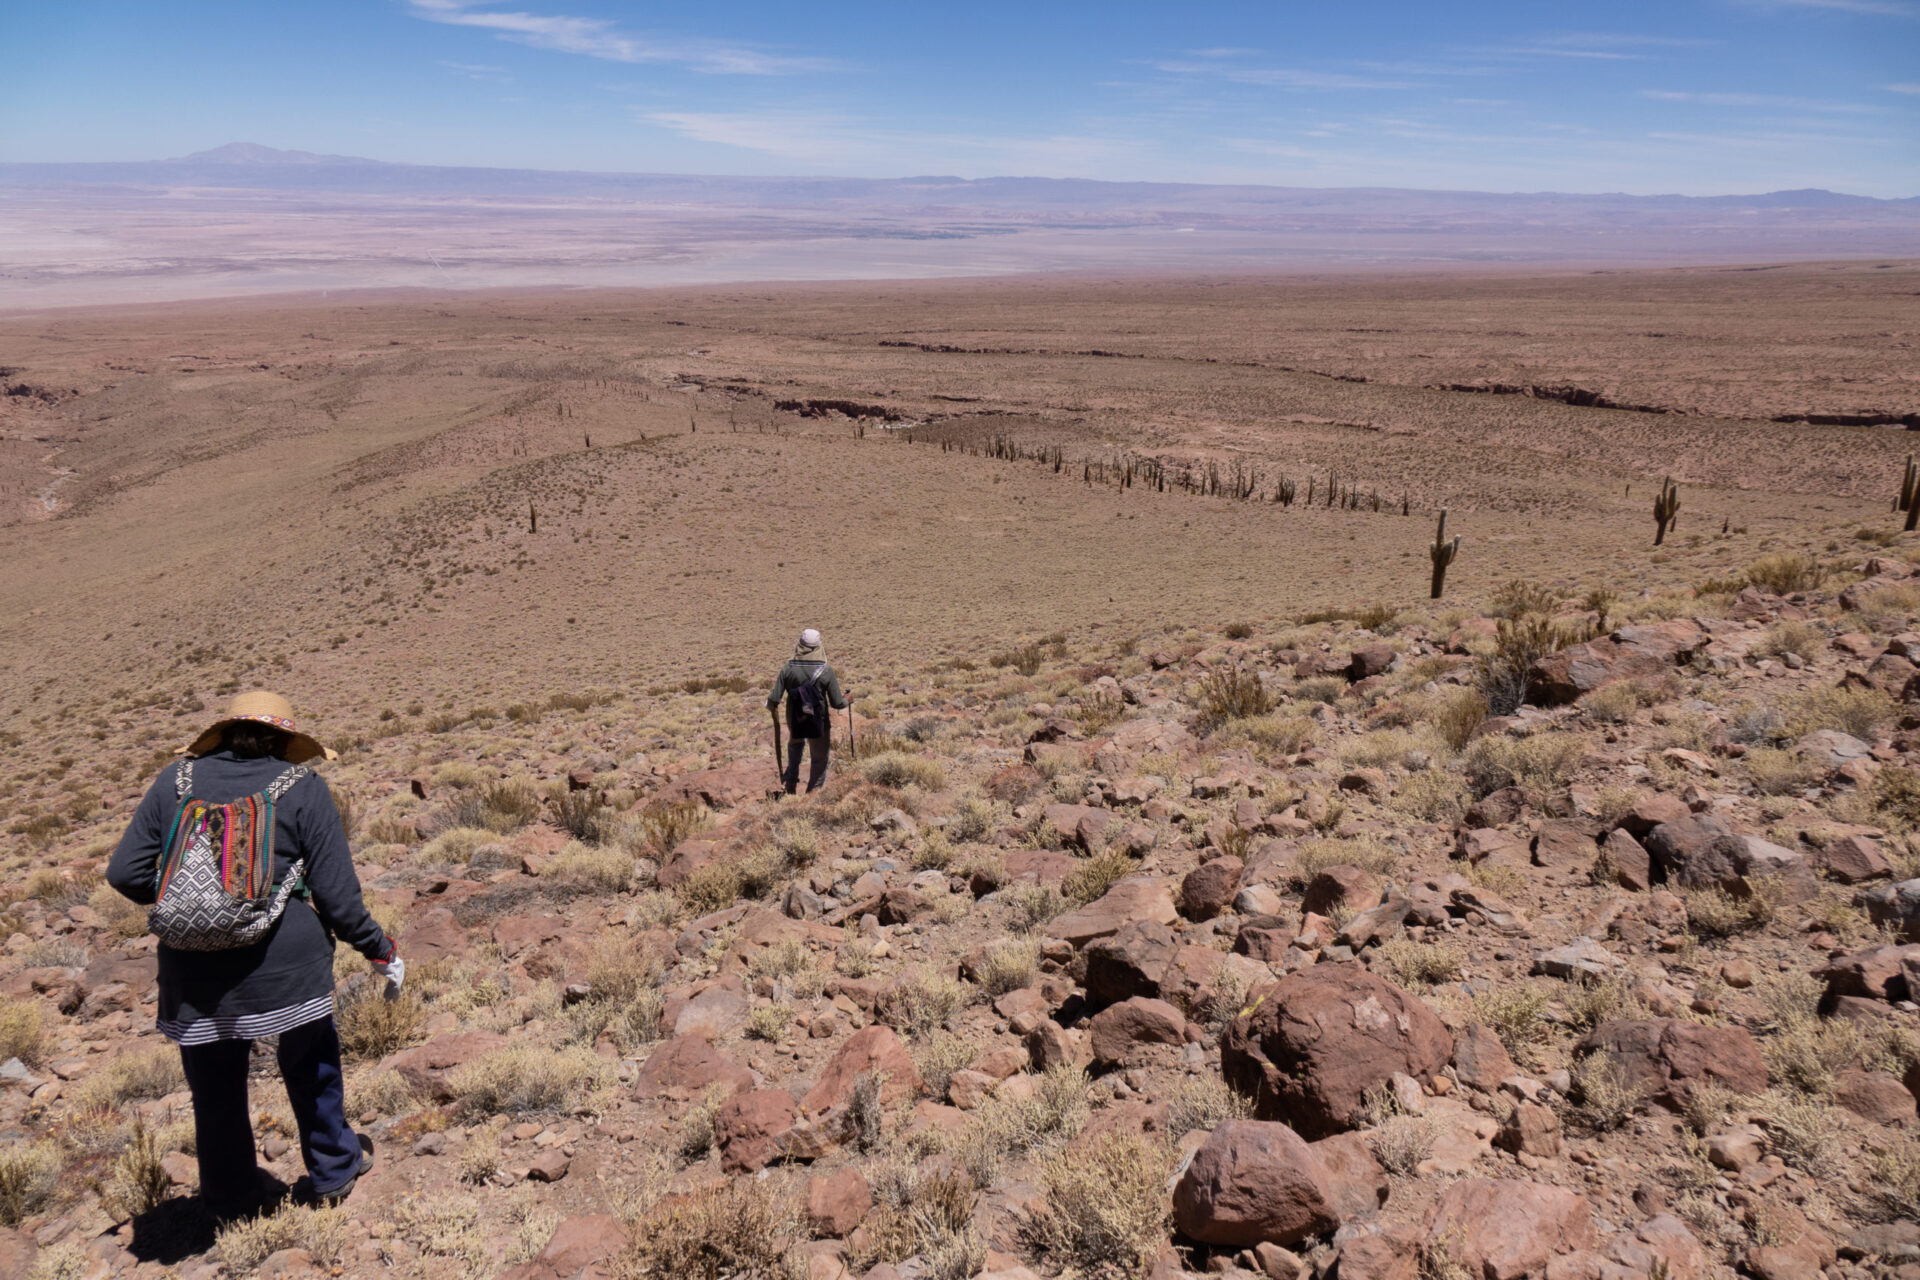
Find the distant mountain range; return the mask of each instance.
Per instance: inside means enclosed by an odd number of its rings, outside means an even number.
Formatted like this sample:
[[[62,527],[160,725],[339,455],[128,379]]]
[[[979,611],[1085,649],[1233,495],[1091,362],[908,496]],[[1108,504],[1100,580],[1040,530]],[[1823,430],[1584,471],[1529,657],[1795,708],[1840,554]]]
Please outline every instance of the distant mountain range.
[[[1812,189],[1712,196],[1479,192],[1385,188],[1310,188],[1011,177],[973,179],[936,175],[881,179],[821,177],[755,177],[539,170],[405,164],[237,143],[158,161],[0,164],[0,184],[238,188],[397,195],[616,199],[781,207],[829,207],[854,202],[896,209],[996,209],[1214,213],[1238,221],[1249,216],[1263,222],[1283,210],[1310,213],[1316,223],[1360,206],[1376,215],[1388,208],[1480,217],[1497,208],[1557,208],[1564,213],[1658,214],[1738,208],[1835,212],[1920,209],[1920,197],[1890,200]]]

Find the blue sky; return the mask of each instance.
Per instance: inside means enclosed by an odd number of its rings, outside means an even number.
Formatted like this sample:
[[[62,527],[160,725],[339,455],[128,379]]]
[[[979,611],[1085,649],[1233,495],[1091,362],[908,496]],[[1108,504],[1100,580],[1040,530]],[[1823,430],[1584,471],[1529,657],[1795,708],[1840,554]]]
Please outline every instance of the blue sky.
[[[914,3],[617,3],[612,0],[253,0],[12,1],[6,24],[10,54],[0,82],[0,160],[158,159],[235,141],[421,163],[736,174],[1023,175],[1296,185],[1711,194],[1814,186],[1881,196],[1920,195],[1920,0],[1616,0],[1612,3],[1451,3],[1446,0],[1231,3]]]

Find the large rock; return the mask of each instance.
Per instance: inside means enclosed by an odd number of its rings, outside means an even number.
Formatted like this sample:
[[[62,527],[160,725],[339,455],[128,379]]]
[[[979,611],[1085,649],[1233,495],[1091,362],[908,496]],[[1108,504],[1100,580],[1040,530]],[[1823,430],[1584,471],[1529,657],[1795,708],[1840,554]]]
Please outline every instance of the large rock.
[[[1294,1130],[1281,1123],[1234,1119],[1220,1124],[1197,1151],[1173,1190],[1174,1221],[1180,1233],[1204,1243],[1229,1247],[1249,1247],[1265,1242],[1285,1247],[1335,1228],[1341,1221],[1327,1176],[1312,1148]]]
[[[1095,1062],[1107,1065],[1123,1064],[1133,1060],[1138,1048],[1149,1045],[1178,1045],[1184,1043],[1186,1020],[1179,1010],[1162,1000],[1140,997],[1134,997],[1104,1009],[1091,1020],[1091,1044]]]
[[[1317,872],[1304,891],[1301,906],[1303,912],[1332,917],[1338,910],[1349,914],[1365,910],[1381,901],[1381,881],[1372,873],[1353,865],[1336,865]]]
[[[806,1188],[805,1212],[809,1226],[817,1236],[838,1238],[849,1235],[864,1219],[872,1204],[870,1186],[857,1168],[845,1167],[830,1174],[809,1179]]]
[[[1818,862],[1829,877],[1841,883],[1850,885],[1876,879],[1891,878],[1892,867],[1884,852],[1880,841],[1876,836],[1856,833],[1831,842],[1820,851]]]
[[[1862,899],[1873,924],[1892,929],[1903,942],[1920,942],[1920,877],[1892,884],[1879,886],[1865,893]]]
[[[1171,925],[1177,916],[1169,881],[1156,877],[1131,877],[1116,884],[1098,900],[1054,918],[1045,928],[1047,934],[1081,947],[1097,938],[1110,936],[1132,922],[1151,921]]]
[[[750,1071],[722,1054],[705,1035],[688,1035],[675,1038],[655,1047],[639,1070],[634,1087],[634,1098],[643,1101],[659,1098],[684,1101],[700,1097],[712,1086],[718,1085],[729,1095],[753,1087],[754,1077]]]
[[[762,799],[780,787],[779,779],[768,761],[755,756],[716,768],[685,775],[664,787],[648,803],[696,801],[712,809],[733,808],[750,801]]]
[[[1813,970],[1813,976],[1825,980],[1827,997],[1853,996],[1891,1001],[1912,999],[1907,972],[1920,964],[1920,943],[1873,947],[1834,958]]]
[[[1571,702],[1614,680],[1657,675],[1706,646],[1709,636],[1696,624],[1686,619],[1623,627],[1606,637],[1573,646],[1537,660],[1527,672],[1527,699],[1541,705],[1557,705]]]
[[[1105,845],[1108,831],[1115,821],[1115,815],[1107,809],[1071,804],[1054,804],[1046,807],[1043,814],[1045,822],[1054,829],[1065,843],[1090,851],[1096,851]]]
[[[1489,1094],[1496,1093],[1503,1081],[1520,1074],[1504,1044],[1494,1031],[1482,1024],[1474,1023],[1466,1026],[1454,1037],[1453,1060],[1456,1076],[1462,1084]]]
[[[1675,1019],[1613,1020],[1599,1025],[1575,1046],[1578,1055],[1607,1051],[1622,1068],[1629,1086],[1643,1091],[1649,1099],[1679,1108],[1696,1088],[1712,1082],[1743,1096],[1757,1095],[1767,1087],[1769,1073],[1750,1033],[1738,1027],[1711,1026]]]
[[[1428,1213],[1425,1230],[1426,1246],[1431,1256],[1441,1256],[1465,1269],[1476,1280],[1519,1280],[1523,1277],[1543,1277],[1553,1253],[1588,1249],[1594,1240],[1590,1203],[1582,1196],[1560,1187],[1520,1180],[1466,1179],[1448,1188]]]
[[[1372,1136],[1367,1132],[1354,1131],[1323,1138],[1309,1145],[1326,1175],[1335,1210],[1343,1219],[1372,1214],[1386,1204],[1390,1191],[1390,1179],[1374,1153]]]
[[[1595,832],[1579,822],[1561,819],[1550,819],[1543,823],[1535,838],[1533,846],[1533,863],[1541,868],[1584,869],[1592,864],[1596,851]]]
[[[561,1222],[540,1252],[527,1262],[502,1272],[499,1280],[582,1280],[586,1277],[605,1274],[604,1266],[624,1251],[629,1237],[618,1219],[611,1215],[595,1214],[570,1217]]]
[[[1647,891],[1651,883],[1651,858],[1643,845],[1622,826],[1609,832],[1602,846],[1613,880],[1623,888],[1638,891]]]
[[[1452,1057],[1453,1041],[1443,1024],[1419,998],[1353,964],[1320,964],[1254,993],[1251,1012],[1231,1022],[1222,1040],[1222,1074],[1244,1094],[1253,1097],[1259,1118],[1285,1120],[1311,1140],[1353,1128],[1363,1114],[1365,1094],[1387,1082],[1396,1071],[1428,1082]]]
[[[1190,920],[1203,921],[1214,918],[1231,903],[1239,889],[1245,865],[1241,859],[1230,855],[1213,859],[1190,872],[1181,883],[1180,906]]]
[[[1660,823],[1643,836],[1643,842],[1659,875],[1668,881],[1689,888],[1715,887],[1732,875],[1730,865],[1710,852],[1718,838],[1731,834],[1731,829],[1717,816],[1688,814],[1684,817]]]
[[[1689,806],[1677,796],[1665,793],[1652,793],[1639,798],[1619,822],[1621,826],[1637,839],[1644,841],[1654,828],[1660,825],[1682,821],[1692,815]]]
[[[719,1150],[722,1170],[729,1173],[756,1172],[785,1153],[785,1136],[792,1128],[798,1114],[790,1094],[785,1089],[760,1089],[737,1094],[721,1106],[714,1119],[714,1140]]]
[[[816,1116],[845,1105],[851,1097],[856,1080],[865,1073],[875,1073],[881,1077],[880,1101],[888,1105],[916,1098],[925,1092],[925,1085],[907,1051],[894,1032],[884,1025],[873,1025],[854,1033],[829,1060],[819,1080],[801,1101],[805,1113]]]
[[[1092,941],[1086,948],[1086,973],[1084,983],[1088,1003],[1096,1009],[1137,996],[1160,997],[1163,976],[1178,954],[1181,945],[1172,930],[1164,923],[1150,920],[1128,924],[1110,936]]]

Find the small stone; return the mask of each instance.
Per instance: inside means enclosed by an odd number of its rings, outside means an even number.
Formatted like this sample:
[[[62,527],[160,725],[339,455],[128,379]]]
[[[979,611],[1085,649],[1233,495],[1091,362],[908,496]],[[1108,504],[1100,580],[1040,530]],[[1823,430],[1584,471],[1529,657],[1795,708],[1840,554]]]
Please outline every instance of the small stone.
[[[559,1148],[552,1148],[536,1154],[528,1164],[528,1180],[549,1183],[559,1182],[567,1176],[570,1166],[570,1158]]]

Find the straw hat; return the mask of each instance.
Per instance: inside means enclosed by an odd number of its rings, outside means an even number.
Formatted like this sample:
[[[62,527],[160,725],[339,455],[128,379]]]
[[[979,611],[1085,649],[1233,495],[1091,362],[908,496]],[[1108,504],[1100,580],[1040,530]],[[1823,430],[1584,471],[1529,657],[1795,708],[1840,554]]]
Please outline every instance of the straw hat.
[[[334,759],[338,754],[296,728],[290,703],[279,695],[264,691],[250,691],[234,696],[223,717],[210,726],[180,753],[197,758],[219,748],[225,726],[238,721],[255,721],[286,732],[290,736],[285,758],[291,763],[303,763],[317,758]]]

